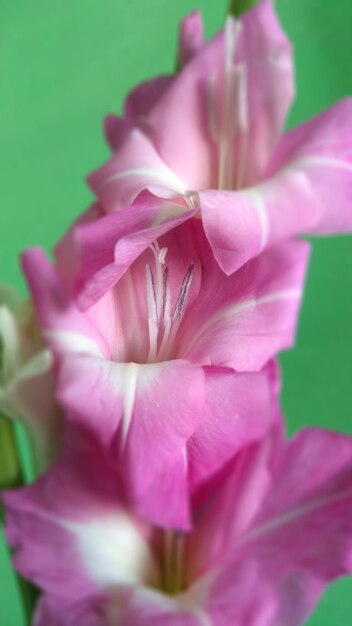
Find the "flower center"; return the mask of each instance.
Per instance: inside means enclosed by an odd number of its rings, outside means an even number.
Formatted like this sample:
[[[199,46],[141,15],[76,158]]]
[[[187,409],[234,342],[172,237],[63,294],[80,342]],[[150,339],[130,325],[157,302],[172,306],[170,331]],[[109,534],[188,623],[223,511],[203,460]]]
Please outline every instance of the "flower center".
[[[151,246],[155,261],[155,274],[148,263],[145,268],[146,274],[146,285],[149,341],[149,349],[146,363],[153,363],[168,360],[172,354],[173,345],[185,311],[193,275],[194,266],[190,265],[185,275],[173,310],[171,310],[171,296],[169,280],[168,267],[164,268],[167,251],[166,247],[160,249],[159,244],[155,243]]]
[[[162,578],[162,589],[166,594],[175,595],[184,590],[184,560],[185,538],[183,534],[177,531],[165,530],[164,533],[163,559]]]

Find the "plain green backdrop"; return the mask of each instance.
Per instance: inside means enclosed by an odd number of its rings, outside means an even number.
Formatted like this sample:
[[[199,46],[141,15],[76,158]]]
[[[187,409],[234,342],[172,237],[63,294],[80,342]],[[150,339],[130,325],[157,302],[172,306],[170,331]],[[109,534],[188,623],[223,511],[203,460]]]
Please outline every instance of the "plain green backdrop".
[[[84,176],[109,155],[101,134],[101,119],[105,113],[120,110],[124,95],[135,83],[158,73],[174,70],[177,21],[193,8],[202,8],[209,36],[221,27],[225,13],[226,1],[210,0],[1,0],[0,9],[0,207],[0,280],[25,289],[18,265],[18,254],[29,245],[42,245],[48,250],[72,220],[90,202],[90,193],[84,183]],[[284,379],[283,402],[291,433],[307,423],[352,432],[351,403],[352,377],[352,241],[349,236],[315,241],[296,348],[282,357]],[[289,120],[289,126],[301,122],[352,91],[352,0],[276,0],[277,9],[296,49],[298,97]],[[336,626],[352,624],[352,581],[346,579],[331,586],[310,622],[309,626]],[[23,626],[20,607],[3,540],[0,535],[0,626]]]

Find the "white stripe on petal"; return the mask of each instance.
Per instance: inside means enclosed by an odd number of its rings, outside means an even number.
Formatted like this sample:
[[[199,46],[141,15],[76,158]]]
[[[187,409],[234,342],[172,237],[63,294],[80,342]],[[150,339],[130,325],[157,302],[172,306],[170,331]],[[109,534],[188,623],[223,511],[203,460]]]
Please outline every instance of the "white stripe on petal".
[[[340,169],[352,172],[352,164],[347,161],[341,159],[337,159],[332,157],[318,156],[311,156],[305,158],[299,159],[288,164],[284,169],[292,169],[310,167],[316,167],[325,166],[337,169]]]
[[[54,342],[57,349],[63,352],[76,353],[81,353],[99,357],[104,357],[104,355],[96,343],[91,339],[86,336],[72,331],[56,330],[57,331],[46,330],[43,334],[50,342]]]
[[[205,612],[199,609],[196,609],[192,611],[193,615],[198,619],[200,626],[213,626],[213,625],[208,616]]]
[[[172,218],[177,218],[191,209],[192,210],[197,207],[191,206],[192,198],[185,196],[185,200],[188,206],[182,204],[178,204],[174,202],[165,202],[161,208],[158,214],[154,220],[151,224],[151,228],[156,227],[162,224],[166,221]]]
[[[101,185],[104,187],[115,181],[135,176],[139,176],[151,179],[151,182],[158,183],[164,186],[164,185],[173,191],[183,194],[185,193],[187,189],[183,182],[170,170],[166,169],[161,169],[149,167],[143,167],[139,168],[133,168],[115,173],[105,178]]]
[[[249,190],[244,192],[243,192],[251,198],[256,209],[259,223],[260,227],[260,241],[258,253],[262,251],[266,245],[268,241],[268,233],[269,229],[267,213],[263,196],[257,189],[253,188]]]
[[[292,288],[290,289],[282,290],[261,296],[257,298],[253,298],[225,307],[221,309],[211,317],[207,321],[194,336],[188,347],[188,355],[196,344],[204,335],[208,331],[219,322],[233,317],[247,310],[253,310],[261,305],[282,300],[297,300],[301,298],[302,294],[302,290],[297,288]]]
[[[103,588],[115,585],[154,584],[159,584],[159,572],[149,546],[130,517],[121,511],[106,517],[106,512],[101,511],[102,518],[77,522],[60,520],[60,525],[74,534],[83,566],[93,581],[98,585]]]
[[[213,583],[216,573],[214,568],[210,573],[196,580],[186,591],[176,595],[169,595],[150,588],[142,587],[136,589],[136,595],[142,602],[154,604],[160,609],[162,615],[168,616],[169,614],[174,615],[186,613],[195,617],[198,621],[200,626],[215,626],[212,622],[203,607],[205,606],[209,599],[210,595],[210,588]]]
[[[292,288],[290,289],[282,290],[261,296],[257,298],[248,299],[225,308],[220,311],[216,314],[208,321],[211,325],[215,322],[221,320],[224,316],[231,317],[244,311],[256,308],[262,304],[283,300],[299,299],[302,294],[302,290],[297,288]]]
[[[240,543],[245,543],[251,540],[276,530],[276,529],[289,524],[300,518],[305,516],[326,506],[336,503],[352,496],[352,487],[347,489],[346,489],[340,493],[329,496],[322,497],[287,511],[260,525],[245,535]]]
[[[137,384],[141,366],[135,363],[128,363],[123,368],[120,384],[123,397],[123,414],[121,426],[121,445],[122,451],[125,446],[128,433],[132,417],[135,401],[137,389]]]

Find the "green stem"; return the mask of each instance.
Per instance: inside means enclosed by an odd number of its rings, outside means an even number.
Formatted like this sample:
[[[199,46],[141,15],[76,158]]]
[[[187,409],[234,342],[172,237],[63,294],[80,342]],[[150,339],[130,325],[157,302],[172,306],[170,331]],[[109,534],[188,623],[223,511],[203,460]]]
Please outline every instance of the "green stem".
[[[24,474],[20,457],[15,430],[15,424],[0,415],[0,490],[20,487],[25,484]],[[16,580],[18,589],[22,599],[22,608],[24,615],[26,624],[29,626],[32,622],[33,614],[38,595],[38,590],[29,582],[16,573]],[[4,523],[4,513],[3,508],[0,503],[0,523]]]
[[[16,573],[16,583],[22,599],[22,609],[25,620],[26,626],[30,626],[33,622],[33,618],[34,612],[39,595],[39,590],[27,580],[23,579],[20,575]]]
[[[21,460],[19,456],[16,435],[14,429],[14,424],[9,420],[0,416],[0,489],[18,487],[24,484],[24,480]]]
[[[229,3],[228,14],[232,15],[237,18],[238,17],[251,8],[255,5],[258,0],[229,0]]]

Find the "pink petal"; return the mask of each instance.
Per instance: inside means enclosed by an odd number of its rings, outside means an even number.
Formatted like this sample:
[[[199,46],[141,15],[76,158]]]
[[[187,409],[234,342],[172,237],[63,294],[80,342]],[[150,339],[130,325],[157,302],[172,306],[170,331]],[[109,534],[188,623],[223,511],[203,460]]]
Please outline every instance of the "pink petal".
[[[75,270],[76,256],[74,237],[76,230],[83,225],[91,223],[97,223],[105,213],[102,208],[98,203],[93,203],[87,210],[77,218],[54,248],[54,251],[57,269],[66,286],[71,288],[72,284],[72,279]]]
[[[188,452],[192,489],[195,491],[240,451],[244,447],[264,436],[275,418],[273,407],[272,389],[266,372],[251,374],[236,374],[231,371],[206,368],[206,408],[205,415],[200,425],[188,443]],[[209,487],[205,493],[209,497]],[[204,498],[204,493],[200,496]]]
[[[291,236],[301,233],[332,233],[349,231],[352,227],[352,213],[350,209],[352,193],[352,143],[349,139],[352,126],[352,100],[344,100],[315,118],[284,135],[275,150],[264,180],[256,186],[233,193],[222,191],[204,191],[199,194],[203,222],[206,233],[218,261],[224,272],[231,273],[267,247]]]
[[[128,133],[134,126],[139,125],[143,128],[146,116],[169,86],[174,77],[166,75],[148,80],[140,84],[132,90],[128,96],[124,105],[124,112],[126,117],[119,117],[115,115],[108,115],[104,121],[104,130],[107,141],[113,151],[118,150],[125,140]]]
[[[50,264],[43,251],[38,248],[33,248],[22,254],[22,262],[23,270],[29,285],[40,327],[53,350],[57,353],[67,350],[78,352],[91,353],[100,355],[107,354],[108,350],[103,338],[97,329],[84,314],[79,311],[74,304],[56,271]]]
[[[242,536],[251,526],[271,485],[270,463],[272,462],[273,450],[281,452],[283,442],[281,434],[280,422],[274,424],[261,441],[255,442],[248,441],[248,445],[239,450],[237,456],[234,456],[226,471],[221,473],[211,486],[212,490],[208,494],[208,505],[204,507],[204,502],[199,499],[200,509],[195,511],[195,515],[199,520],[194,532],[188,541],[187,550],[187,578],[189,582],[208,573],[214,569],[225,566],[228,559],[232,560],[237,558],[237,549],[241,542]],[[248,555],[243,555],[245,561]]]
[[[236,564],[235,568],[221,571],[210,593],[207,605],[207,612],[211,623],[221,626],[273,626],[294,626],[286,621],[277,621],[277,597],[270,584],[261,574],[260,569],[255,561],[247,560]],[[301,626],[304,622],[298,622]]]
[[[352,187],[352,142],[351,138],[352,120],[352,99],[344,99],[311,120],[294,129],[283,136],[273,156],[269,169],[268,175],[275,174],[284,168],[292,181],[299,173],[305,180],[307,200],[306,211],[314,212],[315,207],[311,200],[312,208],[308,204],[311,194],[317,206],[316,219],[307,227],[305,223],[299,230],[316,233],[332,233],[349,231],[352,227],[352,213],[351,209]]]
[[[129,497],[141,515],[146,515],[157,524],[187,527],[189,523],[188,500],[186,496],[187,468],[183,454],[185,445],[197,427],[203,415],[204,397],[204,375],[202,369],[184,361],[174,361],[152,365],[141,365],[134,363],[115,363],[84,356],[72,356],[65,359],[61,368],[58,397],[60,401],[69,412],[72,420],[83,425],[96,435],[104,446],[110,449],[113,462],[120,465],[129,491]],[[174,486],[172,499],[167,487],[172,479]]]
[[[241,538],[235,536],[232,544],[234,549],[233,556],[215,581],[210,596],[208,610],[211,617],[215,618],[220,610],[229,616],[248,611],[254,611],[260,623],[275,623],[290,626],[301,626],[314,607],[326,585],[336,578],[352,572],[352,517],[352,441],[350,437],[311,429],[302,432],[274,458],[267,457],[267,486],[261,494],[258,490],[257,482],[252,482],[253,495],[262,500],[254,519]],[[238,595],[237,580],[245,570],[253,582],[253,589],[250,599],[242,594]],[[257,605],[260,593],[266,589],[267,599],[260,611]],[[259,474],[254,465],[245,472],[257,481]],[[227,534],[227,553],[230,553],[231,535]],[[267,622],[261,614],[269,611],[270,618]],[[234,597],[241,598],[238,604],[234,605]],[[247,490],[252,488],[247,483]]]
[[[268,251],[244,266],[229,278],[219,268],[212,258],[211,253],[205,258],[206,246],[204,248],[202,286],[198,297],[185,321],[185,330],[180,339],[179,349],[182,354],[194,362],[211,365],[231,367],[239,371],[259,370],[277,351],[290,347],[294,340],[298,312],[301,300],[309,250],[309,246],[304,242],[291,241]]]
[[[89,177],[89,184],[107,211],[129,205],[145,188],[162,197],[170,197],[196,190],[223,187],[219,151],[224,138],[219,136],[220,127],[234,154],[231,176],[237,186],[247,185],[261,178],[286,116],[293,92],[291,58],[291,48],[278,22],[270,0],[264,0],[242,18],[237,48],[233,50],[231,40],[235,38],[237,26],[230,19],[227,29],[201,48],[199,18],[191,17],[181,29],[182,54],[189,59],[181,72],[173,78],[168,77],[149,82],[136,89],[126,103],[126,125],[134,123],[135,128],[128,133],[123,121],[108,119],[109,142],[118,150],[112,159]],[[233,103],[230,115],[236,115],[236,119],[227,120],[229,114],[223,112],[227,96],[236,72],[244,76],[240,102]]]
[[[173,80],[173,75],[161,75],[148,80],[138,85],[129,93],[124,105],[124,111],[126,116],[130,121],[130,123],[139,124],[143,129],[143,125],[147,123],[147,117],[150,112],[158,101],[164,94]]]
[[[189,60],[199,52],[204,44],[204,30],[202,17],[200,11],[194,11],[182,20],[181,19],[179,30],[179,62],[181,66],[185,65]]]
[[[106,619],[104,607],[105,603],[102,598],[98,598],[95,603],[92,601],[74,604],[65,604],[62,598],[54,598],[44,595],[39,600],[35,613],[33,626],[106,626]]]
[[[124,142],[126,138],[131,130],[132,126],[131,121],[127,118],[121,117],[114,114],[109,114],[104,118],[103,123],[103,128],[106,139],[110,147],[113,151],[117,150]]]
[[[147,542],[151,531],[150,526],[136,517],[131,517],[122,501],[122,494],[117,475],[112,469],[111,465],[94,441],[72,429],[68,431],[70,449],[66,448],[63,458],[37,481],[30,486],[19,490],[6,492],[4,496],[6,511],[6,538],[15,551],[14,563],[17,570],[25,577],[30,579],[51,596],[63,599],[66,604],[75,603],[104,594],[109,587],[123,587],[138,584],[157,584],[159,575],[155,559]],[[115,545],[115,550],[111,550],[111,545]]]
[[[117,609],[116,613],[119,617],[119,626],[130,626],[134,625],[143,626],[204,626],[208,626],[208,622],[205,619],[204,613],[199,609],[196,602],[194,602],[192,596],[188,599],[186,595],[169,596],[152,589],[137,589],[130,593],[124,604],[117,604]]]
[[[318,219],[318,207],[312,191],[307,184],[306,176],[300,171],[290,173],[284,170],[280,175],[253,188],[237,192],[217,191],[206,191],[199,194],[204,229],[219,265],[227,274],[231,274],[272,245],[299,233],[311,230]]]
[[[134,128],[128,134],[116,154],[101,168],[88,176],[89,185],[98,198],[105,210],[110,211],[123,208],[129,206],[141,192],[146,189],[161,197],[170,198],[184,193],[187,189],[182,181],[165,163],[160,157],[152,143],[138,128]]]
[[[217,165],[217,145],[214,139],[208,93],[215,78],[215,96],[217,101],[224,103],[224,91],[227,79],[224,75],[226,51],[226,30],[200,50],[188,63],[150,115],[152,134],[159,152],[169,166],[187,185],[189,189],[213,188],[217,186],[214,176]],[[264,168],[281,131],[293,95],[291,47],[279,24],[271,0],[264,0],[245,15],[241,21],[242,27],[233,56],[237,66],[244,66],[247,78],[248,129],[245,134],[247,157],[244,164],[244,170],[249,173],[252,180],[257,179]],[[235,137],[235,151],[239,149],[238,137]]]
[[[74,279],[74,288],[81,306],[85,308],[95,302],[115,284],[138,257],[157,239],[190,218],[194,214],[194,210],[189,210],[184,206],[157,199],[148,194],[144,194],[134,203],[133,210],[129,207],[93,223],[76,228],[73,232],[73,238],[76,258],[75,263],[76,271]]]
[[[352,565],[352,519],[350,514],[352,505],[352,441],[351,437],[317,429],[305,429],[290,442],[276,465],[273,485],[263,504],[254,526],[247,539],[257,544],[266,541],[265,558],[269,557],[268,543],[273,549],[271,567],[275,566],[284,567],[287,562],[284,551],[288,551],[294,558],[295,567],[301,566],[326,582],[351,571]]]

